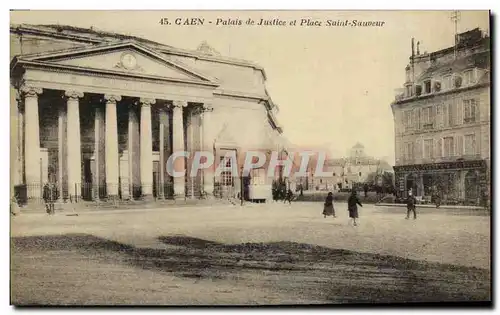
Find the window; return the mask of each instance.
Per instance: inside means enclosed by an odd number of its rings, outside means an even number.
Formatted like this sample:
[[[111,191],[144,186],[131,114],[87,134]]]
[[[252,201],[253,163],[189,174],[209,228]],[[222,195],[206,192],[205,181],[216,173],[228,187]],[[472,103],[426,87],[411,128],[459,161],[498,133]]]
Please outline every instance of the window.
[[[422,124],[423,128],[432,128],[434,123],[434,117],[432,109],[432,107],[427,107],[422,109],[422,114],[421,118],[422,120]]]
[[[407,160],[412,160],[414,156],[414,147],[412,142],[409,142],[405,144],[404,151],[404,159]]]
[[[465,135],[465,155],[474,155],[476,152],[476,142],[474,133],[469,135]]]
[[[405,111],[404,114],[404,125],[405,129],[410,129],[412,126],[412,112],[410,111]]]
[[[455,155],[454,144],[454,138],[452,137],[446,137],[442,140],[444,140],[444,156],[446,157],[450,157]]]
[[[464,72],[463,81],[464,85],[467,86],[472,85],[476,83],[476,71],[474,70],[469,70]]]
[[[476,119],[476,100],[474,99],[470,99],[468,100],[464,100],[464,123],[474,123]]]
[[[226,169],[225,171],[221,172],[221,184],[224,186],[233,186],[233,178],[231,168],[231,158],[229,158],[221,157],[221,163],[225,163]]]
[[[425,139],[423,143],[424,147],[423,148],[423,153],[424,159],[429,159],[433,158],[433,139]]]
[[[363,176],[362,175],[361,171],[360,173],[359,171],[359,177]]]
[[[416,85],[415,90],[415,94],[418,96],[420,96],[422,92],[422,86],[420,85]]]
[[[453,103],[451,103],[444,106],[447,106],[448,112],[448,126],[453,126],[455,123],[455,115],[456,117],[455,110],[455,104]]]
[[[443,77],[442,89],[444,90],[448,90],[452,88],[452,77],[451,75],[447,75]]]
[[[424,82],[424,86],[425,94],[427,94],[431,93],[431,80],[428,80]]]

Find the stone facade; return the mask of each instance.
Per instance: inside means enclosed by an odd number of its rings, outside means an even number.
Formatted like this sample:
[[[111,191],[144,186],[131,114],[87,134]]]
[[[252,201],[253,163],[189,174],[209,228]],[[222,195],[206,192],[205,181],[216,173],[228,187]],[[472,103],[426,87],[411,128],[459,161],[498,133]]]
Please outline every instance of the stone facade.
[[[410,64],[406,68],[406,80],[403,90],[399,93],[391,106],[393,111],[395,131],[395,165],[396,184],[404,197],[411,188],[418,197],[427,198],[438,195],[447,202],[471,204],[486,203],[490,181],[490,41],[478,28],[471,31],[459,34],[459,45],[428,54],[416,54],[410,58]]]
[[[66,26],[11,25],[11,121],[13,185],[25,185],[28,198],[40,198],[42,184],[51,183],[58,187],[58,199],[84,198],[88,200],[107,199],[166,198],[170,197],[189,198],[223,196],[216,187],[224,186],[225,196],[234,196],[239,190],[239,179],[225,183],[214,175],[214,167],[203,171],[192,178],[169,176],[167,161],[173,152],[184,151],[193,152],[203,150],[222,156],[225,151],[236,151],[238,156],[250,149],[271,150],[276,146],[269,140],[283,133],[275,117],[276,108],[266,90],[264,69],[251,62],[213,55],[208,52],[182,50],[140,38]],[[190,160],[178,159],[172,167],[176,169],[186,165],[189,173]]]

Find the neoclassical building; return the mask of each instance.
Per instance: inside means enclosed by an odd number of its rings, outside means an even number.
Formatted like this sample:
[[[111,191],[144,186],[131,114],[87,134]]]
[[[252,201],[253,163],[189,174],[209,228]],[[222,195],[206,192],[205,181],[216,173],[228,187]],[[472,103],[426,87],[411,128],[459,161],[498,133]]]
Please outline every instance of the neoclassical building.
[[[173,152],[182,151],[194,152],[202,150],[214,153],[216,162],[220,162],[225,154],[232,151],[238,156],[250,149],[273,150],[282,131],[275,117],[276,109],[265,87],[266,75],[263,68],[251,62],[223,57],[204,43],[195,51],[184,50],[136,37],[59,25],[11,25],[11,152],[12,186],[24,187],[28,199],[40,197],[44,183],[53,183],[60,199],[79,198],[89,200],[116,198],[125,199],[218,196],[235,194],[241,187],[236,174],[226,172],[215,177],[214,167],[201,171],[194,177],[171,177],[166,168],[167,161]],[[176,160],[176,167],[184,165],[190,171],[190,158]]]

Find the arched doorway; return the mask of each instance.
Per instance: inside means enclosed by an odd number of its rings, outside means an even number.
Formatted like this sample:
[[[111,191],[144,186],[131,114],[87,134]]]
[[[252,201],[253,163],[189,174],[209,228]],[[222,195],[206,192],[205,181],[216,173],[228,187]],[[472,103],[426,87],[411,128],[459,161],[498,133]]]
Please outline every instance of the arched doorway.
[[[478,198],[479,194],[479,180],[478,175],[476,171],[471,170],[466,173],[465,178],[465,198],[468,200],[475,200]]]

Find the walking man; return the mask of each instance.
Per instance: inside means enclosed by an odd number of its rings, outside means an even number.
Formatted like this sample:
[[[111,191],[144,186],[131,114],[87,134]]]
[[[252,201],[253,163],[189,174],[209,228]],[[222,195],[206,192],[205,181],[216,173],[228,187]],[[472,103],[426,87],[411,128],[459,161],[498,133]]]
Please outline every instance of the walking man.
[[[409,190],[407,201],[407,214],[406,219],[409,219],[411,211],[412,213],[413,211],[413,218],[415,219],[417,218],[416,211],[416,198],[413,196],[412,191],[413,190]]]

